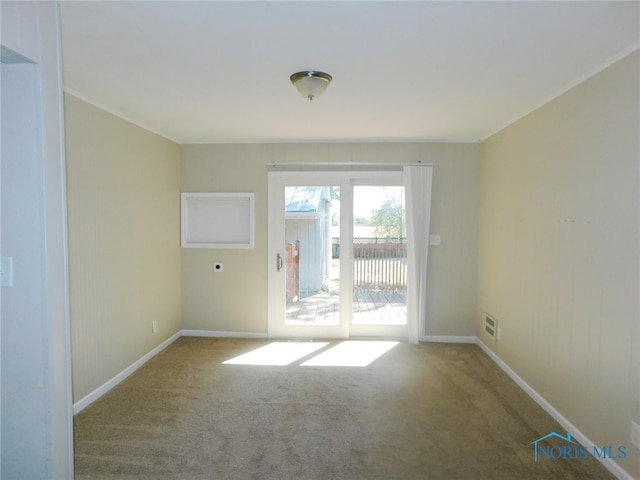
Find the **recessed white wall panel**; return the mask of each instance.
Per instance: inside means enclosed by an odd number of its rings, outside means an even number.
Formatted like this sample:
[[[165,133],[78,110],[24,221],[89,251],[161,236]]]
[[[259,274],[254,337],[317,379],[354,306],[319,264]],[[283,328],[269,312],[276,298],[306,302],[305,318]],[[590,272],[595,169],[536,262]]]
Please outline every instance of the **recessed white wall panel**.
[[[181,219],[182,239],[181,243],[183,248],[254,248],[254,242],[255,203],[253,193],[181,193]]]

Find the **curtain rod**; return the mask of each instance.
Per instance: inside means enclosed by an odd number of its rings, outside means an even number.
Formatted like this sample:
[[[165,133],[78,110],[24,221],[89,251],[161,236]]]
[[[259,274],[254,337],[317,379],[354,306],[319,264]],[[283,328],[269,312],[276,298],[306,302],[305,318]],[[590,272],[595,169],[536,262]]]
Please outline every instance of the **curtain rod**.
[[[265,162],[265,166],[278,167],[334,167],[332,166],[341,167],[394,167],[417,166],[433,166],[432,163],[417,161],[419,162],[402,163],[404,162]]]

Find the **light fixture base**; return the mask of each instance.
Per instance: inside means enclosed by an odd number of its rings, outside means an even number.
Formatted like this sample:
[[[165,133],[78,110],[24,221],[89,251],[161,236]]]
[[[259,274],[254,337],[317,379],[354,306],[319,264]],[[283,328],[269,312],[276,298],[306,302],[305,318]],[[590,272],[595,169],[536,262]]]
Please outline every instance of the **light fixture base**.
[[[301,71],[293,74],[289,77],[292,83],[302,95],[311,101],[322,95],[332,80],[332,76],[326,73],[317,71]]]

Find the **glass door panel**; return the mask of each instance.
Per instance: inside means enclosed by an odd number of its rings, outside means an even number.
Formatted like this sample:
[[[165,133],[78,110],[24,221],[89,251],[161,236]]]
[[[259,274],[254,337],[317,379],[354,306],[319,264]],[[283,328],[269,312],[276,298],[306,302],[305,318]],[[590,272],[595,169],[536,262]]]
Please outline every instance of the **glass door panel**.
[[[339,259],[333,256],[331,235],[351,224],[350,220],[341,224],[340,219],[351,214],[346,208],[351,192],[345,180],[328,173],[312,172],[269,172],[269,308],[268,333],[270,337],[293,338],[344,338],[348,336],[350,310],[346,309],[351,292],[343,281],[346,263],[340,268]]]
[[[332,237],[340,227],[340,186],[306,185],[297,185],[284,187],[285,255],[283,259],[286,271],[286,302],[285,325],[336,326],[340,324],[340,271],[339,258],[334,258],[332,243]]]
[[[353,191],[353,280],[352,325],[406,325],[407,321],[406,309],[407,273],[406,227],[404,201],[404,186],[384,186],[354,185]]]

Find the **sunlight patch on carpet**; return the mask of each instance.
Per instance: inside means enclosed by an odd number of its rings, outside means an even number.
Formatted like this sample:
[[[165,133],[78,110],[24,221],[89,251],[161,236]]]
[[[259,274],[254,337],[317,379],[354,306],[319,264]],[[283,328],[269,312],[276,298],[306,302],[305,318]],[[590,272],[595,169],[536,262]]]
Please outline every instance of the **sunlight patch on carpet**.
[[[253,365],[276,366],[286,366],[328,345],[328,343],[296,342],[274,342],[226,361],[222,364],[233,365]]]
[[[355,367],[365,367],[383,355],[397,345],[400,342],[392,341],[345,341],[301,364],[301,366],[332,366]]]

